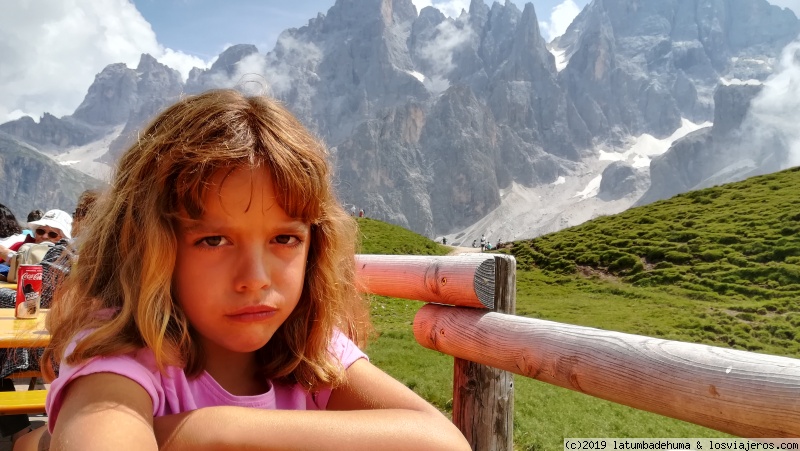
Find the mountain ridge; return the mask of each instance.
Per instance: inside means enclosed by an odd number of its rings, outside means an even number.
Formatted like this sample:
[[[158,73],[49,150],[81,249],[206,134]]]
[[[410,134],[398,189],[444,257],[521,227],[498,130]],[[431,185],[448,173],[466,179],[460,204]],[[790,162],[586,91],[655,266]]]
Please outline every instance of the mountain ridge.
[[[583,193],[609,164],[598,157],[603,151],[620,153],[631,137],[647,133],[657,138],[672,135],[688,118],[698,123],[713,118],[712,84],[738,76],[768,77],[781,48],[800,32],[797,17],[761,0],[708,0],[637,1],[633,10],[622,0],[593,0],[552,47],[542,39],[534,6],[528,2],[521,11],[512,3],[487,5],[477,0],[459,18],[448,18],[430,6],[418,12],[410,0],[340,0],[326,13],[313,18],[303,27],[284,30],[272,51],[263,54],[253,45],[232,46],[207,70],[194,69],[182,84],[174,71],[144,55],[136,70],[112,64],[97,77],[82,104],[71,117],[47,119],[68,131],[57,134],[55,125],[33,126],[26,119],[0,125],[1,129],[52,154],[59,144],[78,145],[94,130],[107,133],[124,118],[125,128],[100,162],[111,164],[135,136],[137,130],[155,113],[181,95],[213,87],[242,86],[250,72],[264,75],[254,82],[263,84],[329,145],[335,162],[339,195],[344,203],[360,205],[373,217],[385,219],[431,237],[442,235],[467,239],[480,232],[475,227],[480,221],[499,225],[504,192],[517,185],[548,195],[561,178],[583,180]],[[617,172],[619,187],[612,186],[613,177],[603,184],[604,195],[592,201],[599,212],[628,208],[644,193],[649,172],[627,160],[627,169]],[[587,215],[554,213],[512,233],[531,233],[549,223],[566,225]],[[566,67],[559,69],[552,52],[561,50],[569,57]],[[747,39],[730,34],[733,25],[745,27]],[[577,201],[564,208],[586,208]],[[109,103],[99,93],[111,92]],[[742,3],[746,17],[734,7]]]

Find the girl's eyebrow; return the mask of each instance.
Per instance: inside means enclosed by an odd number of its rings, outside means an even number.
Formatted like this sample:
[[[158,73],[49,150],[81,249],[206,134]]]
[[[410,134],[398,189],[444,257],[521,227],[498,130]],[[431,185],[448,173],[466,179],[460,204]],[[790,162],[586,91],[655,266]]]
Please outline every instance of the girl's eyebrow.
[[[219,233],[223,233],[233,228],[229,225],[200,220],[194,220],[178,219],[179,232],[186,234]],[[299,220],[290,220],[277,225],[274,229],[283,233],[295,233],[300,234],[307,233],[310,229],[310,224]]]

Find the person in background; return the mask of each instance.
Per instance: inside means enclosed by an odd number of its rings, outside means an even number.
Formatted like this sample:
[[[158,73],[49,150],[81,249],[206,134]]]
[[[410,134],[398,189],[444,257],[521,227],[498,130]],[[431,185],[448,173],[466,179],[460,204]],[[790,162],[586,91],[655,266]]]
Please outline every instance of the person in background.
[[[72,235],[72,225],[73,219],[71,215],[62,210],[54,209],[48,211],[38,220],[30,222],[29,226],[34,232],[34,239],[37,244],[45,241],[49,241],[55,243],[63,239],[70,239]]]
[[[96,189],[90,189],[83,192],[79,198],[75,209],[73,215],[72,235],[76,237],[80,234],[81,227],[85,220],[88,214],[92,211],[94,206],[101,194],[101,191]]]
[[[0,246],[7,247],[25,240],[22,227],[11,210],[6,206],[0,203]],[[0,253],[0,261],[4,261],[4,255]]]
[[[41,219],[44,214],[44,212],[40,209],[35,209],[30,212],[29,213],[27,217],[27,222],[32,222]]]
[[[41,209],[35,209],[28,213],[27,220],[28,223],[41,219],[44,213]],[[33,230],[26,229],[22,231],[27,235],[33,237],[34,233]]]
[[[75,247],[71,236],[73,231],[78,232],[81,224],[99,196],[99,190],[86,190],[80,196],[75,212],[74,219],[65,212],[58,210],[50,210],[48,214],[54,211],[60,212],[52,217],[60,217],[59,221],[42,219],[33,223],[42,226],[41,221],[45,221],[56,228],[48,228],[48,233],[36,233],[41,242],[51,239],[49,235],[49,230],[56,230],[59,239],[46,253],[41,263],[43,269],[41,303],[42,308],[49,308],[52,300],[54,289],[58,284],[69,272],[70,267],[75,258]],[[16,291],[11,289],[0,288],[0,308],[13,308],[15,303]],[[69,216],[69,221],[64,220],[64,215]],[[0,371],[0,376],[4,375]]]
[[[63,237],[47,252],[42,261],[42,279],[41,308],[50,308],[54,293],[58,285],[68,274],[76,256],[71,238]],[[8,377],[14,373],[24,371],[40,371],[40,359],[44,348],[35,349],[0,349],[0,391],[14,391],[13,380]],[[0,433],[4,436],[11,436],[12,442],[16,442],[19,438],[32,431],[31,424],[27,415],[6,415],[0,417]],[[87,190],[82,193],[78,201],[72,220],[70,233],[78,234],[80,230],[80,224],[92,207],[99,195],[99,190]],[[13,308],[16,300],[16,290],[5,288],[0,288],[0,308]]]
[[[43,358],[45,375],[53,358],[62,362],[48,392],[47,410],[54,449],[86,449],[145,450],[168,446],[172,449],[314,449],[469,450],[469,445],[455,426],[433,406],[369,362],[355,343],[364,343],[369,327],[369,309],[355,285],[355,247],[358,227],[336,200],[326,150],[283,105],[264,96],[247,97],[231,89],[184,97],[157,117],[121,157],[110,189],[90,216],[84,232],[92,239],[79,245],[79,262],[61,288],[47,319],[52,338]]]
[[[26,239],[26,235],[24,234],[21,226],[10,209],[4,205],[0,203],[0,275],[5,276],[9,269],[6,258],[8,251],[11,247],[18,248]]]
[[[55,209],[47,211],[41,219],[32,222],[28,225],[34,232],[33,237],[26,236],[24,240],[8,247],[0,245],[0,260],[7,262],[15,255],[17,250],[24,244],[29,242],[40,243],[47,241],[55,243],[65,238],[67,239],[71,238],[72,218],[69,214],[61,210]]]
[[[0,203],[0,239],[5,239],[12,236],[17,235],[22,233],[22,228],[12,211],[6,206]]]

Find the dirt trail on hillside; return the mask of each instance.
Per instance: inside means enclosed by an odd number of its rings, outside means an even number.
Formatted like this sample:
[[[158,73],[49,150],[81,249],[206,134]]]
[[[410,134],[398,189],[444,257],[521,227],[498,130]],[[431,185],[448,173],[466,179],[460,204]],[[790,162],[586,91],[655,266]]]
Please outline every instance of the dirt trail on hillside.
[[[446,255],[454,255],[464,253],[478,253],[481,251],[479,247],[465,247],[447,246],[452,248],[452,250]]]

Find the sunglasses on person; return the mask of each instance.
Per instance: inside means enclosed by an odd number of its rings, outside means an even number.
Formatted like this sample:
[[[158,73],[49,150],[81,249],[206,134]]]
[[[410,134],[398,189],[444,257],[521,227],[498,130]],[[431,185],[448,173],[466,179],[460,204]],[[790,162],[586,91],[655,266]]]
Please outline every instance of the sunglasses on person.
[[[51,230],[49,231],[39,228],[40,229],[36,229],[36,234],[40,236],[45,235],[45,234],[51,239],[55,239],[60,237],[60,233]]]

